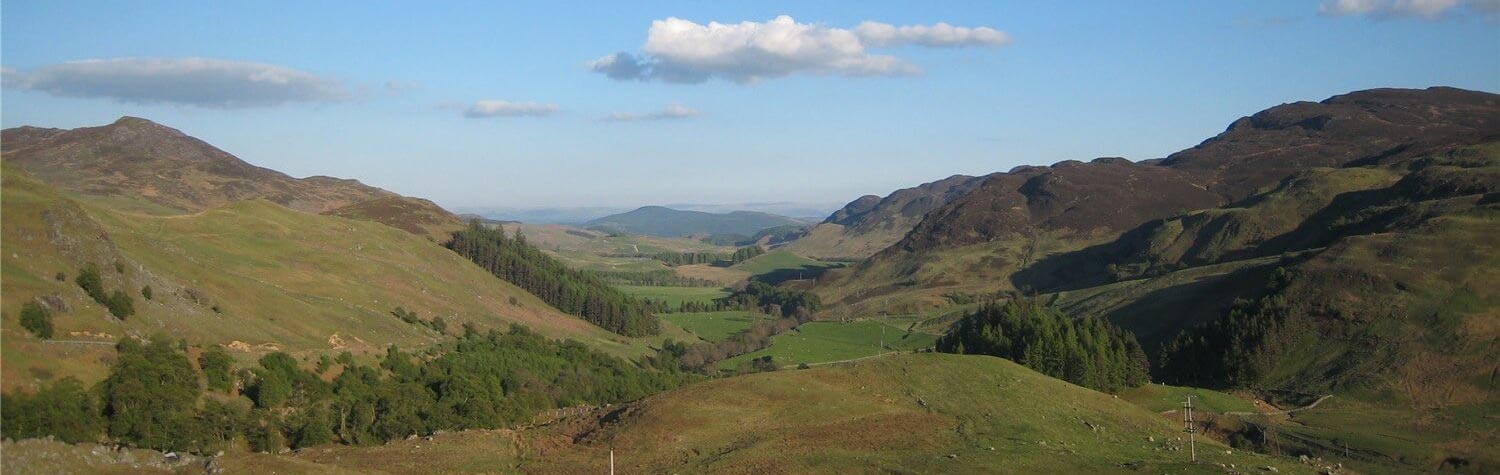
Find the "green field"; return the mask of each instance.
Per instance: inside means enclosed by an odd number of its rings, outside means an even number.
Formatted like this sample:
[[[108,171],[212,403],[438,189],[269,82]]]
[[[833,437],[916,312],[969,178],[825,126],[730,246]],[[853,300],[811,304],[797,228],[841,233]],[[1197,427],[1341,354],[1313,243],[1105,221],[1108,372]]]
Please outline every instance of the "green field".
[[[1245,412],[1256,411],[1256,407],[1249,401],[1233,395],[1217,391],[1199,388],[1172,386],[1153,383],[1126,391],[1119,396],[1130,402],[1156,412],[1162,412],[1180,409],[1187,396],[1192,395],[1194,410],[1219,413],[1234,411],[1241,411]]]
[[[618,285],[617,288],[630,295],[639,298],[649,298],[655,300],[665,300],[670,306],[675,307],[686,301],[710,302],[714,299],[729,295],[728,291],[723,288],[713,287],[687,287],[665,286],[640,286]]]
[[[720,368],[733,368],[754,358],[770,355],[778,365],[789,366],[804,363],[811,364],[859,358],[885,352],[925,348],[933,345],[937,337],[931,334],[917,332],[907,333],[904,328],[872,320],[861,320],[848,323],[818,321],[806,323],[793,330],[774,337],[772,345],[764,349],[730,358],[720,363]],[[879,345],[884,341],[886,347],[883,351]]]
[[[769,317],[746,311],[728,311],[724,312],[682,313],[660,314],[661,318],[706,340],[715,342],[723,340],[747,330],[754,322],[770,319]]]
[[[774,283],[789,280],[814,278],[828,268],[841,267],[843,263],[824,262],[811,259],[784,251],[773,251],[742,262],[730,268],[748,272],[759,279]]]
[[[630,272],[647,272],[671,269],[656,259],[632,257],[613,257],[581,251],[576,251],[543,249],[549,254],[561,261],[570,268],[595,271]]]

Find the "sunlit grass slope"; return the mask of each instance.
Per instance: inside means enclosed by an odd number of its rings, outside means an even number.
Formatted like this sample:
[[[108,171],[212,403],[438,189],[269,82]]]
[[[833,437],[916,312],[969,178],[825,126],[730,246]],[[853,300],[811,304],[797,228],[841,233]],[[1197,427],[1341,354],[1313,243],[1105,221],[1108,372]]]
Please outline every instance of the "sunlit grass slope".
[[[467,321],[486,329],[520,322],[552,337],[575,338],[619,355],[643,352],[647,342],[627,340],[555,310],[529,294],[498,279],[425,237],[373,222],[298,212],[264,200],[239,202],[191,215],[163,216],[116,210],[102,200],[75,201],[7,166],[3,185],[3,311],[15,316],[22,305],[40,297],[62,304],[56,314],[57,342],[41,342],[20,328],[15,318],[4,318],[3,369],[6,389],[68,375],[97,380],[111,347],[80,342],[111,342],[122,336],[165,333],[197,343],[226,344],[242,352],[331,350],[382,351],[386,345],[425,346],[442,337],[428,328],[405,323],[389,313],[398,306],[417,312],[423,319],[444,316],[452,333]],[[121,322],[87,297],[72,280],[87,262],[100,267],[107,290],[120,289],[135,297],[136,314]],[[141,289],[151,286],[154,299],[144,300]]]
[[[805,370],[789,370],[713,380],[647,398],[643,402],[613,411],[596,422],[558,429],[566,434],[528,433],[530,451],[521,456],[520,470],[527,473],[576,473],[601,467],[612,447],[618,470],[628,473],[820,473],[1226,473],[1220,463],[1247,471],[1273,465],[1282,473],[1312,473],[1294,461],[1235,450],[1198,438],[1199,464],[1190,464],[1180,428],[1170,420],[1119,399],[1043,376],[1000,358],[938,354],[906,354]]]

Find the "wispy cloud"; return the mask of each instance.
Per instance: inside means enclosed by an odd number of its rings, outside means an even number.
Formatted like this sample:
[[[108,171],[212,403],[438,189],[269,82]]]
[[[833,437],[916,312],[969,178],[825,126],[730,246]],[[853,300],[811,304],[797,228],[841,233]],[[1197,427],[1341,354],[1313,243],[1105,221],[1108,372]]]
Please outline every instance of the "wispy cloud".
[[[1011,37],[1007,33],[987,27],[968,28],[955,26],[940,22],[932,26],[922,25],[898,26],[884,23],[866,21],[857,26],[853,31],[867,46],[885,47],[907,45],[915,45],[931,47],[1001,46],[1011,43]]]
[[[5,87],[66,97],[99,98],[138,104],[174,104],[224,109],[273,106],[296,102],[335,102],[349,99],[352,95],[337,81],[287,67],[258,63],[202,58],[116,58],[75,61],[46,66],[29,71],[6,70],[3,79]]]
[[[634,113],[616,112],[602,119],[607,122],[623,122],[646,121],[681,119],[691,118],[700,115],[700,111],[680,105],[668,105],[663,110],[646,113]]]
[[[944,47],[1001,46],[1009,43],[1010,37],[1005,32],[986,27],[958,27],[946,24],[901,26],[866,21],[852,30],[798,22],[789,16],[780,16],[765,22],[745,22],[730,24],[711,22],[705,25],[673,17],[652,22],[641,54],[620,52],[594,60],[588,66],[593,71],[619,81],[658,81],[689,84],[700,83],[716,78],[738,83],[750,83],[797,74],[859,76],[898,76],[920,74],[920,68],[894,56],[870,53],[866,47],[890,47],[908,45]]]
[[[1325,0],[1320,4],[1319,13],[1325,16],[1363,16],[1375,18],[1414,18],[1439,19],[1454,15],[1471,14],[1478,14],[1494,19],[1496,14],[1500,14],[1500,0]]]
[[[512,102],[500,100],[480,100],[465,108],[463,114],[467,118],[515,117],[539,117],[552,115],[561,109],[557,105],[528,102]]]

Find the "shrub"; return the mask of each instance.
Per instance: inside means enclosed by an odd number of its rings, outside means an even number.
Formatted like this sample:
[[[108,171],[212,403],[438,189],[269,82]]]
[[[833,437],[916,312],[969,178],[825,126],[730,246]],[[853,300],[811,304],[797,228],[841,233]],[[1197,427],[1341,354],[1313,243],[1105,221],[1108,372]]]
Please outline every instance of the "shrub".
[[[328,412],[320,406],[302,413],[302,423],[296,433],[295,447],[299,449],[316,445],[325,444],[333,442],[335,437]]]
[[[53,336],[54,330],[51,311],[35,301],[25,303],[22,308],[19,319],[21,326],[32,333],[41,338],[48,339]]]
[[[81,288],[95,301],[104,304],[107,300],[107,296],[103,287],[103,282],[96,265],[92,264],[88,264],[80,270],[79,274],[75,279],[75,283]]]
[[[228,393],[233,389],[234,383],[233,377],[231,372],[233,359],[222,346],[214,345],[203,352],[199,358],[199,364],[204,374],[206,381],[207,389]]]
[[[147,285],[141,289],[141,293],[142,297],[146,300],[152,300],[153,296],[153,290],[151,286]]]
[[[133,298],[123,291],[117,289],[111,293],[107,300],[104,302],[110,313],[123,320],[124,319],[134,314],[135,311],[133,303]]]
[[[286,447],[285,436],[282,432],[282,423],[274,413],[263,413],[261,417],[262,421],[253,426],[247,438],[251,449],[255,451],[269,453],[277,453]]]
[[[55,279],[60,282],[64,282],[67,280],[65,272],[61,271],[60,271],[55,274]]]
[[[194,436],[194,410],[201,391],[197,377],[187,356],[167,338],[157,337],[145,344],[129,338],[122,339],[117,348],[119,355],[108,377],[100,384],[104,416],[107,421],[109,435],[124,443],[160,450],[192,449]]]
[[[94,398],[77,379],[69,377],[61,380],[32,394],[12,393],[3,396],[4,404],[0,406],[0,431],[6,437],[15,439],[40,437],[50,435],[68,443],[92,442],[98,439],[104,425]]]

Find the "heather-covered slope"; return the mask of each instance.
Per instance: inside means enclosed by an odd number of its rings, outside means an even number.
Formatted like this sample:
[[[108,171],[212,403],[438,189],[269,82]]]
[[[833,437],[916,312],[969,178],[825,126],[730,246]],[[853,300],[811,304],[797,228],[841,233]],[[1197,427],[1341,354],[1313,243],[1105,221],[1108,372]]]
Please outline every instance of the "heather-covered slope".
[[[117,205],[130,203],[135,209],[161,214],[176,214],[197,212],[239,201],[262,199],[304,212],[329,213],[380,222],[421,235],[432,235],[459,223],[455,217],[430,202],[405,197],[349,179],[316,176],[300,179],[250,164],[197,138],[145,119],[124,116],[112,124],[68,130],[22,127],[3,130],[0,137],[5,162],[62,191],[114,199]]]
[[[1368,164],[1414,157],[1457,146],[1477,144],[1500,137],[1500,95],[1447,88],[1421,90],[1378,89],[1337,96],[1318,103],[1300,102],[1278,106],[1235,121],[1225,132],[1195,147],[1174,154],[1159,162],[1128,164],[1121,160],[1103,159],[1088,163],[1066,162],[1046,168],[1026,167],[991,176],[983,185],[933,212],[898,245],[900,250],[917,251],[939,247],[981,243],[1034,228],[1087,233],[1096,229],[1127,230],[1147,220],[1187,210],[1215,207],[1242,199],[1293,174],[1311,168]]]
[[[862,259],[870,256],[898,241],[916,225],[925,214],[967,193],[987,178],[956,175],[944,179],[896,191],[885,197],[866,195],[851,202],[796,239],[784,245],[785,249],[805,256],[836,259],[855,258]]]
[[[826,300],[869,306],[864,300],[874,297],[919,307],[943,304],[947,292],[980,293],[1018,289],[1039,290],[1088,287],[1143,274],[1153,266],[1167,269],[1287,251],[1337,237],[1316,235],[1314,221],[1334,219],[1324,205],[1358,211],[1368,196],[1345,192],[1385,187],[1409,173],[1396,165],[1500,138],[1500,95],[1447,88],[1422,90],[1370,90],[1338,96],[1319,103],[1302,102],[1275,107],[1235,122],[1222,134],[1164,160],[1132,163],[1119,159],[1059,163],[1050,167],[1024,167],[987,177],[981,185],[929,213],[900,241],[857,268],[828,274],[819,287]],[[1457,186],[1419,183],[1442,171],[1434,167],[1410,178],[1406,187]],[[1235,210],[1258,202],[1265,199],[1262,213],[1248,214]],[[1243,229],[1228,241],[1214,241],[1217,231]],[[1121,250],[1118,239],[1151,251]],[[1112,260],[1135,251],[1138,258]]]

